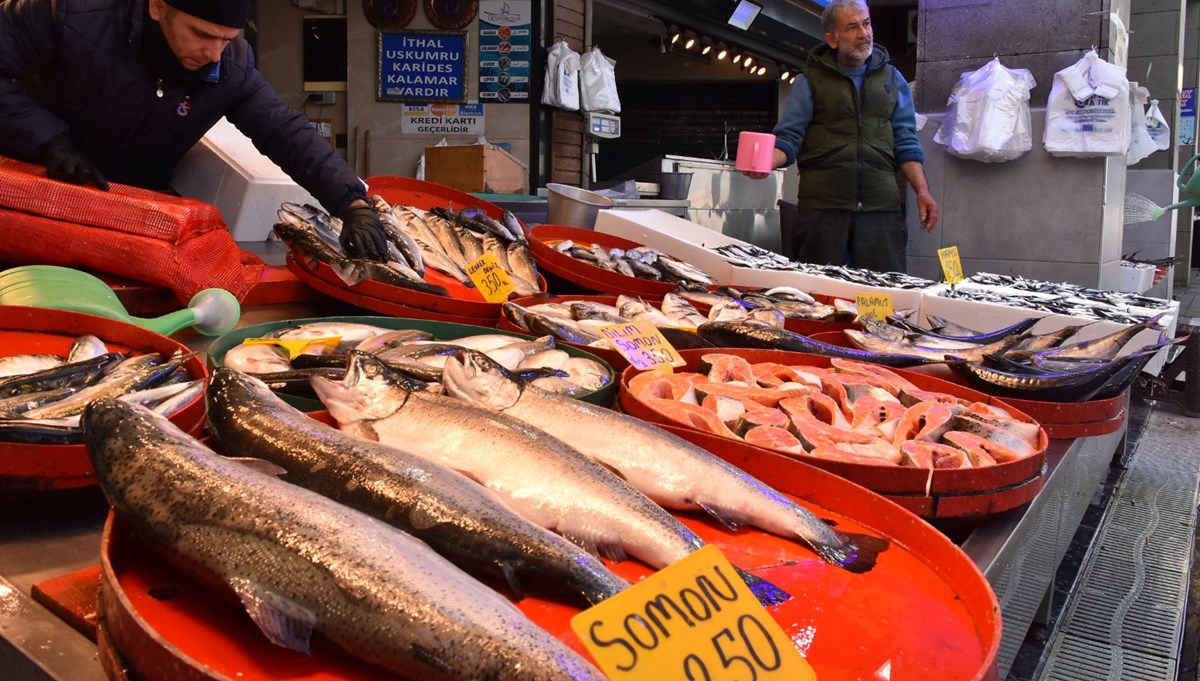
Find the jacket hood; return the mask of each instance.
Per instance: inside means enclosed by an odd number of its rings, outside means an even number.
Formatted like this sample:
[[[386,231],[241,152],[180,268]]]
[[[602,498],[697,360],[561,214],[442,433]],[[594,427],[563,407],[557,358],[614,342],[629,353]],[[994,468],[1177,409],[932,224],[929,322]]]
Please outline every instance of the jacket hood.
[[[837,61],[836,51],[827,44],[823,43],[813,49],[809,54],[808,61],[812,63],[819,63],[836,70],[841,68]],[[884,46],[875,43],[866,63],[868,72],[873,71],[890,62],[890,54]]]

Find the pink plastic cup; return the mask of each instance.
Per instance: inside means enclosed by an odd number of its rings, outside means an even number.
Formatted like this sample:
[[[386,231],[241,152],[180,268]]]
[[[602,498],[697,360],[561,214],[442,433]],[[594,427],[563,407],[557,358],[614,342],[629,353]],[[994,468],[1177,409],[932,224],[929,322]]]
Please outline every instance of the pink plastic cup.
[[[774,134],[743,131],[739,135],[738,149],[735,164],[736,169],[743,171],[756,172],[769,172],[774,170],[773,165],[775,142]]]

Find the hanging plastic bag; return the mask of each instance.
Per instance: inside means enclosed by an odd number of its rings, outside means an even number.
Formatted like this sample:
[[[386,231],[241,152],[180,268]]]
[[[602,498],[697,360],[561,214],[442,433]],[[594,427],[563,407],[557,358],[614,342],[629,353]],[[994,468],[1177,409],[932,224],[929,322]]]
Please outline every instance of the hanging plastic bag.
[[[604,56],[598,47],[594,47],[581,57],[581,81],[582,107],[583,111],[603,112],[617,114],[621,111],[615,76],[615,61]]]
[[[422,153],[417,164],[417,169],[414,177],[419,180],[425,180],[426,157],[423,150]],[[449,146],[446,137],[443,137],[433,146],[440,147]]]
[[[945,146],[952,155],[985,162],[1001,162],[1016,159],[1032,148],[1032,138],[1029,103],[1030,90],[1037,84],[1028,69],[1011,69],[1004,67],[996,57],[981,69],[964,73],[952,92],[942,124],[934,136],[934,141]]]
[[[1051,154],[1062,157],[1090,157],[1124,155],[1129,147],[1131,127],[1130,123],[1129,86],[1125,69],[1103,61],[1093,49],[1075,64],[1056,73],[1048,101],[1044,145]]]
[[[1149,155],[1158,150],[1148,131],[1145,113],[1145,107],[1149,97],[1149,91],[1135,82],[1130,82],[1130,102],[1131,112],[1130,117],[1131,125],[1130,142],[1126,155],[1127,166],[1135,165]]]
[[[1153,141],[1158,150],[1166,150],[1170,148],[1172,144],[1172,139],[1169,126],[1165,118],[1159,108],[1157,99],[1151,99],[1149,107],[1145,115],[1148,134]]]
[[[551,48],[548,55],[542,100],[543,104],[573,111],[580,110],[580,55],[569,47],[566,41],[560,39]]]

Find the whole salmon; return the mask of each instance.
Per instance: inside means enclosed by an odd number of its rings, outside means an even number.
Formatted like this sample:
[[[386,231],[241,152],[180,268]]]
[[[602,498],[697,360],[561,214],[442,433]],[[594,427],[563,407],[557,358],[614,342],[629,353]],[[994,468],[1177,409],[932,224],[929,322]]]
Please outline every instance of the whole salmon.
[[[343,430],[360,437],[390,444],[458,470],[492,490],[522,516],[585,547],[617,560],[629,554],[656,568],[666,567],[704,546],[702,539],[655,503],[601,465],[560,441],[511,417],[443,395],[408,391],[386,366],[367,354],[352,353],[344,382],[315,377],[312,386]],[[781,602],[787,595],[756,577],[743,574],[762,601]]]
[[[107,399],[90,404],[84,414],[89,453],[102,488],[114,508],[175,554],[231,587],[264,634],[274,643],[308,653],[311,635],[316,631],[349,654],[409,679],[496,679],[515,680],[604,679],[599,671],[521,614],[510,603],[407,534],[327,498],[219,456],[165,420],[142,407]]]
[[[284,402],[258,380],[227,368],[214,371],[208,392],[209,422],[229,455],[262,458],[287,470],[283,479],[319,493],[378,518],[412,534],[461,567],[469,569],[484,564],[498,564],[515,588],[518,577],[526,576],[533,585],[549,581],[565,586],[594,604],[629,586],[595,558],[562,538],[519,517],[493,493],[455,471],[398,449],[353,437],[313,419]]]

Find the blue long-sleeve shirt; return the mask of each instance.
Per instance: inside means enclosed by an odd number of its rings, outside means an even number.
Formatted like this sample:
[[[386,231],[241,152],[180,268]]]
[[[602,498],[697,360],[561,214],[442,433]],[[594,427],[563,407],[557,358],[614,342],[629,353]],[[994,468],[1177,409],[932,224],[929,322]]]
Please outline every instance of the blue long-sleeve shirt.
[[[785,152],[787,159],[784,167],[792,166],[802,146],[805,135],[813,116],[813,105],[811,89],[805,75],[801,73],[797,75],[783,113],[773,132],[776,137],[776,147]],[[916,131],[915,107],[911,91],[906,82],[901,76],[898,80],[898,96],[897,105],[891,117],[895,146],[895,156],[898,164],[914,161],[923,162],[923,152]],[[860,93],[868,67],[864,66],[855,68],[838,67],[840,71],[852,79]]]

